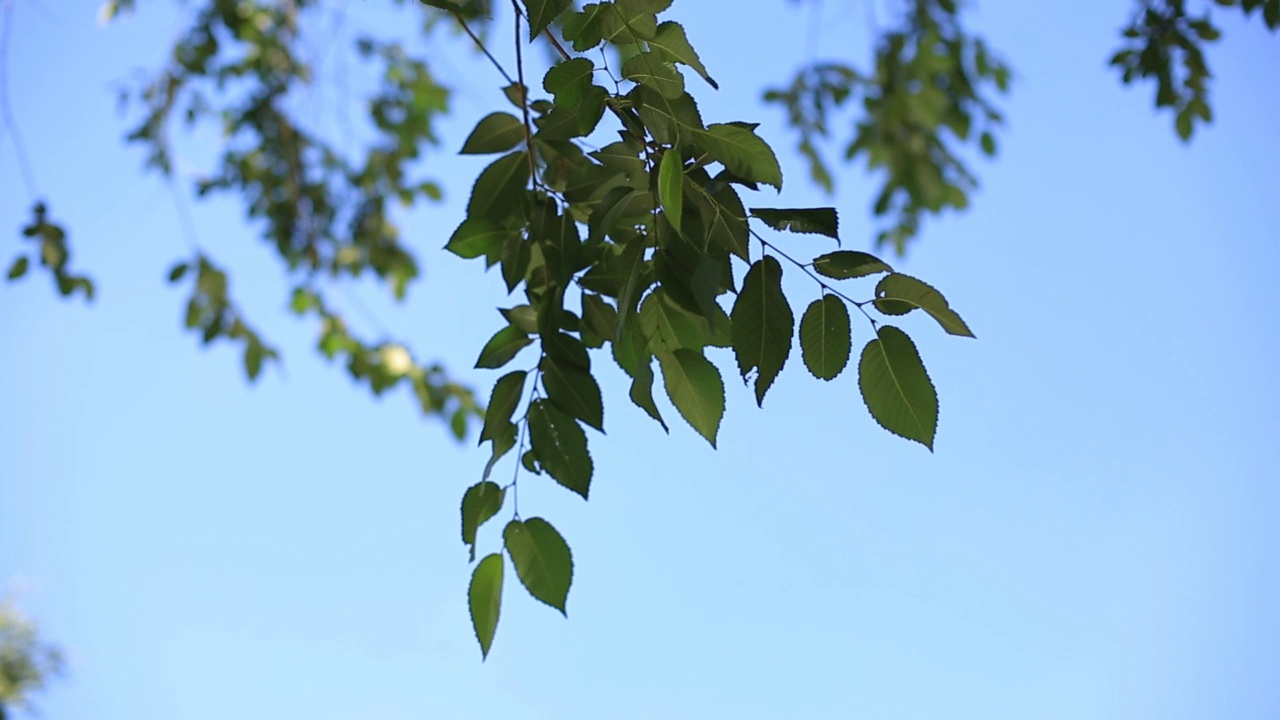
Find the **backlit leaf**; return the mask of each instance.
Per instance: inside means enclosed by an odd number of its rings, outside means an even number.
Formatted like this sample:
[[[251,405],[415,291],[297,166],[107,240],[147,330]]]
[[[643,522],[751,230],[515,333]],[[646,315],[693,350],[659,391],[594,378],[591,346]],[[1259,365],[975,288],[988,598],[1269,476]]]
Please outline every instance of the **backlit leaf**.
[[[882,261],[874,256],[864,252],[854,251],[838,251],[822,255],[816,258],[813,263],[814,270],[824,276],[835,279],[850,279],[885,272],[892,272],[892,268]]]
[[[522,0],[527,10],[527,14],[531,40],[537,37],[554,19],[571,6],[571,0]]]
[[[800,344],[805,365],[815,377],[828,381],[837,376],[847,365],[851,352],[851,334],[849,312],[843,301],[833,295],[827,295],[811,304],[802,316],[799,332]]]
[[[512,520],[504,530],[504,544],[522,583],[533,597],[559,610],[567,615],[565,607],[568,593],[572,582],[573,568],[571,552],[566,542],[551,524],[541,518],[535,517],[524,521]]]
[[[444,249],[464,259],[474,259],[500,250],[506,240],[518,234],[485,217],[469,217],[463,221],[455,231]]]
[[[476,363],[475,368],[492,369],[500,368],[508,362],[522,349],[533,342],[526,334],[511,326],[507,326],[498,331],[487,343],[483,349]]]
[[[724,409],[724,386],[718,370],[698,351],[686,349],[658,353],[666,391],[673,404],[688,423],[714,447]]]
[[[474,184],[467,211],[468,217],[477,218],[494,218],[513,215],[513,209],[518,206],[520,193],[529,179],[528,155],[523,151],[508,154],[495,161],[483,170]]]
[[[715,160],[722,164],[735,175],[747,180],[763,183],[781,190],[782,174],[776,156],[766,142],[749,130],[734,124],[713,124],[704,131],[696,132],[696,141]]]
[[[758,405],[762,405],[763,397],[785,363],[790,351],[794,328],[794,317],[781,287],[782,268],[776,259],[766,255],[750,267],[732,310],[732,342],[741,375],[746,378],[752,370],[756,370],[755,389]]]
[[[503,556],[499,553],[494,553],[483,558],[474,570],[468,592],[469,607],[474,630],[482,650],[482,656],[487,658],[499,619],[504,569]]]
[[[666,98],[676,98],[684,94],[685,89],[684,78],[669,62],[665,62],[652,52],[640,52],[627,59],[622,66],[622,74],[626,79],[649,86]]]
[[[709,75],[694,49],[690,44],[682,26],[673,21],[662,22],[658,27],[652,39],[648,40],[648,45],[654,53],[660,53],[670,60],[684,64],[694,69],[711,86],[718,89],[718,85]]]
[[[582,420],[603,433],[603,410],[600,388],[591,373],[578,365],[551,357],[546,357],[541,361],[542,379],[548,398],[567,414]]]
[[[660,164],[658,182],[659,196],[664,210],[672,225],[678,229],[681,225],[683,210],[683,162],[677,149],[673,147],[664,151]]]
[[[533,449],[542,467],[560,484],[587,499],[593,471],[593,463],[588,453],[585,433],[574,419],[560,410],[548,400],[537,400],[530,407],[528,414],[528,429]]]
[[[484,421],[480,437],[480,443],[497,438],[499,430],[511,424],[512,416],[519,403],[527,373],[523,371],[514,371],[503,376],[497,381],[491,394],[485,413]]]
[[[517,146],[524,138],[524,126],[521,120],[508,113],[502,112],[493,112],[479,121],[463,145],[460,154],[483,154],[504,152]]]
[[[938,402],[935,388],[928,376],[914,344],[907,335],[896,327],[884,325],[877,329],[878,337],[867,344],[863,350],[859,366],[859,384],[864,401],[872,415],[881,426],[893,433],[921,443],[931,450],[935,435],[938,415]]]
[[[751,208],[751,216],[761,220],[774,229],[798,233],[820,234],[836,239],[839,243],[838,228],[838,219],[836,208],[820,208],[775,209],[767,208]]]
[[[913,277],[895,272],[880,280],[875,291],[875,305],[878,310],[890,315],[900,315],[918,307],[932,316],[947,333],[958,336],[975,337],[959,315],[952,310],[943,295],[931,286]]]
[[[472,560],[474,560],[477,529],[495,515],[503,506],[505,491],[495,483],[483,481],[469,488],[464,494],[461,506],[461,517],[462,539],[465,545],[469,546]]]

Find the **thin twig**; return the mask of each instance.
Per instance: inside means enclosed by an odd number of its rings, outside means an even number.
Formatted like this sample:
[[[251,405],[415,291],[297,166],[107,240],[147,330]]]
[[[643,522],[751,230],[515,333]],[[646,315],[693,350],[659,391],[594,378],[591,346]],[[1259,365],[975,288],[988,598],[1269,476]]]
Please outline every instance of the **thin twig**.
[[[521,35],[520,31],[522,14],[516,0],[512,0],[512,4],[515,15],[514,24],[515,49],[517,68],[517,74],[521,97],[526,149],[530,172],[530,181],[536,190],[538,182],[532,137],[532,132],[529,111],[527,86],[524,79]]]
[[[803,271],[812,279],[820,285],[823,290],[831,293],[857,308],[868,320],[874,326],[878,326],[878,321],[867,313],[864,306],[874,301],[872,300],[858,302],[845,295],[820,278],[811,271],[808,264],[801,263],[774,245],[765,240],[758,232],[749,228],[749,232],[766,248],[787,260]]]
[[[515,82],[501,64],[489,51],[481,40],[470,28],[459,12],[455,11],[453,15],[466,34],[470,37],[475,44],[494,66],[503,76],[509,84],[514,84]]]

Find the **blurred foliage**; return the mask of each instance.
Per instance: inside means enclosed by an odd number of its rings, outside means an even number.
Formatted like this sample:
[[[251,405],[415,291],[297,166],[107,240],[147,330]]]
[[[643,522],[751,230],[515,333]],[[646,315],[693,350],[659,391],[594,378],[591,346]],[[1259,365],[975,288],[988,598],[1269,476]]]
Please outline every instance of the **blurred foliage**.
[[[24,711],[29,712],[33,709],[32,696],[45,688],[47,682],[62,672],[63,660],[59,650],[40,639],[33,624],[21,615],[11,601],[0,601],[0,720],[10,718],[13,711]]]

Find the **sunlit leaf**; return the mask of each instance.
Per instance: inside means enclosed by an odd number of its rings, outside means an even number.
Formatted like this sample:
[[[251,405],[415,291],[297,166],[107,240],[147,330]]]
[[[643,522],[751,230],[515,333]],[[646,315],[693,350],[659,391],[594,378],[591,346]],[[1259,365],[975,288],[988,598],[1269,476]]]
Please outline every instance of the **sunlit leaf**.
[[[504,502],[505,491],[495,483],[483,481],[469,488],[464,494],[461,506],[461,529],[463,543],[469,547],[471,559],[474,560],[477,529],[495,515],[501,508]]]
[[[669,219],[672,226],[678,229],[681,225],[683,210],[683,162],[677,148],[668,148],[664,152],[660,162],[658,182],[659,195],[664,211]]]
[[[507,524],[503,534],[505,546],[522,583],[533,597],[559,610],[566,615],[566,600],[572,582],[573,566],[570,548],[555,528],[542,518],[535,517],[524,521],[514,520]]]
[[[805,365],[815,377],[828,381],[837,376],[847,365],[851,352],[851,333],[849,312],[843,301],[833,295],[827,295],[809,305],[802,317],[799,330],[800,344]]]
[[[859,384],[864,401],[872,415],[881,426],[893,433],[921,443],[932,450],[938,415],[938,402],[935,388],[928,376],[914,344],[906,334],[895,327],[886,325],[877,328],[877,338],[869,342],[863,350],[859,366]]]
[[[548,400],[536,400],[530,407],[528,414],[528,428],[533,449],[542,467],[560,484],[587,499],[593,472],[593,464],[588,452],[585,433],[574,419],[560,410]]]
[[[959,336],[974,337],[972,332],[958,314],[953,311],[942,294],[926,283],[913,277],[898,273],[893,273],[880,280],[875,291],[875,305],[878,310],[888,315],[901,315],[918,307],[932,316],[947,333]]]
[[[662,352],[657,355],[663,375],[665,388],[669,398],[685,420],[714,447],[724,409],[724,386],[718,370],[698,350],[678,349],[673,351]]]
[[[491,646],[499,619],[503,579],[504,564],[502,554],[494,553],[483,558],[474,570],[468,592],[469,607],[474,630],[482,650],[482,656],[486,658]]]
[[[713,124],[704,131],[696,133],[696,140],[713,159],[721,163],[731,172],[740,177],[772,186],[780,190],[782,183],[782,173],[775,154],[765,141],[749,130],[734,124]]]

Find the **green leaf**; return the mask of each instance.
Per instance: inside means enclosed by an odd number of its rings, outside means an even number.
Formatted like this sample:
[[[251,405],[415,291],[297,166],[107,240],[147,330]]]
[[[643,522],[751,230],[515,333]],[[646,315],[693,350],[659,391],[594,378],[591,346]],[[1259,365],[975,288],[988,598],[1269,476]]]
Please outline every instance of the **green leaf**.
[[[250,381],[256,380],[260,373],[265,355],[265,349],[259,342],[249,342],[245,347],[243,356],[243,360],[246,374]]]
[[[498,461],[515,446],[517,438],[517,427],[513,422],[497,430],[497,436],[493,439],[491,456],[485,467],[482,477],[483,480],[487,480]]]
[[[819,234],[833,238],[839,242],[838,229],[838,218],[836,208],[822,208],[775,209],[765,208],[751,208],[751,216],[763,221],[775,230],[798,233]]]
[[[663,376],[665,388],[669,398],[685,420],[714,447],[724,409],[725,400],[723,382],[717,369],[700,352],[686,348],[657,354]]]
[[[847,365],[851,352],[851,333],[849,312],[843,301],[833,295],[827,295],[810,305],[802,316],[799,333],[803,361],[812,374],[817,378],[828,381],[836,377]]]
[[[748,246],[750,237],[745,208],[736,192],[726,183],[712,192],[698,182],[689,183],[705,225],[705,236],[709,244],[702,250],[709,251],[714,248],[724,252],[732,253],[744,261],[749,261]]]
[[[859,384],[864,401],[873,417],[884,428],[894,434],[922,443],[931,450],[935,436],[938,414],[938,403],[936,391],[925,369],[914,344],[907,335],[896,327],[886,325],[877,328],[877,339],[870,341],[863,350],[859,367]]]
[[[533,597],[559,610],[567,616],[565,608],[568,593],[572,582],[573,568],[571,552],[566,542],[551,524],[541,518],[535,517],[525,521],[513,520],[504,529],[504,542],[520,580]]]
[[[20,278],[27,272],[29,265],[29,259],[24,255],[17,258],[13,263],[8,271],[7,276],[8,280],[15,280]]]
[[[501,217],[513,214],[513,209],[519,207],[519,196],[529,178],[529,166],[527,153],[520,151],[505,155],[492,163],[479,175],[474,185],[468,206],[467,215],[472,218]]]
[[[492,482],[483,481],[469,488],[464,494],[461,506],[461,523],[463,543],[469,547],[472,561],[474,561],[476,537],[478,528],[495,515],[504,504],[505,491],[498,485]]]
[[[704,131],[696,133],[697,141],[713,159],[721,163],[733,174],[746,180],[771,185],[780,191],[782,183],[782,173],[776,157],[766,142],[751,131],[735,124],[713,124]]]
[[[531,404],[528,414],[528,429],[533,450],[543,468],[560,484],[587,499],[593,471],[593,464],[587,449],[586,435],[576,421],[547,400],[538,400]]]
[[[176,283],[184,276],[189,269],[189,264],[185,262],[179,262],[172,267],[168,275],[168,281],[171,283]],[[11,279],[14,277],[12,268],[9,275]],[[25,262],[23,265],[23,271],[25,271]],[[20,271],[19,276],[22,275]]]
[[[522,349],[533,342],[526,334],[511,326],[507,326],[498,331],[487,343],[483,349],[474,367],[485,369],[495,369],[500,368],[508,362]]]
[[[557,105],[571,106],[577,103],[591,85],[595,69],[594,63],[587,58],[575,58],[553,65],[544,76],[543,88],[555,96]]]
[[[591,373],[578,365],[551,357],[544,357],[540,365],[543,383],[546,389],[548,398],[562,410],[571,416],[580,419],[603,433],[603,408],[600,388]]]
[[[874,256],[864,252],[854,251],[837,251],[816,257],[813,263],[814,271],[824,276],[835,279],[851,279],[884,272],[892,272],[892,268],[882,261]]]
[[[669,433],[669,429],[661,415],[657,407],[652,394],[652,388],[655,377],[652,369],[650,356],[646,356],[645,360],[637,365],[634,372],[634,376],[629,392],[629,396],[633,403],[661,425],[664,431]]]
[[[718,85],[709,75],[697,54],[690,44],[682,26],[673,21],[662,22],[658,27],[652,39],[648,40],[648,45],[654,53],[659,53],[670,61],[682,63],[692,68],[709,84],[714,88],[718,89]]]
[[[677,229],[681,226],[683,211],[683,161],[677,149],[673,147],[664,151],[660,164],[658,182],[659,195],[662,206],[672,225]]]
[[[503,556],[499,553],[494,553],[483,558],[474,570],[468,592],[469,607],[474,630],[482,650],[482,657],[486,658],[491,646],[499,619],[504,569]]]
[[[951,310],[947,301],[942,294],[929,285],[913,277],[898,273],[894,273],[885,277],[877,284],[875,305],[878,310],[889,315],[901,315],[918,307],[932,316],[947,333],[959,336],[974,337],[972,332],[958,314]]]
[[[490,254],[501,249],[506,241],[513,236],[519,236],[516,232],[505,228],[485,217],[469,217],[463,221],[453,234],[444,249],[464,259],[472,259]]]
[[[641,306],[639,314],[640,326],[648,342],[648,348],[651,354],[666,350],[685,349],[699,350],[706,345],[708,330],[706,320],[681,307],[670,298],[664,289],[659,288],[647,296]]]
[[[650,52],[640,52],[627,59],[622,66],[622,73],[624,78],[650,87],[666,98],[677,98],[685,93],[684,77],[669,63]]]
[[[760,407],[768,389],[785,364],[791,348],[794,325],[794,317],[781,287],[782,269],[776,258],[766,256],[751,266],[743,282],[742,288],[732,309],[732,343],[741,374],[745,379],[752,370],[756,370],[755,393]]]
[[[571,6],[571,0],[521,0],[527,9],[531,41],[539,35],[553,20]]]
[[[675,98],[668,98],[650,87],[642,84],[636,87],[628,97],[637,105],[642,121],[658,143],[666,145],[677,145],[690,142],[697,136],[705,132],[702,119],[695,101],[686,92]]]
[[[490,396],[489,403],[485,413],[483,426],[480,435],[480,443],[497,438],[503,428],[511,424],[513,414],[519,403],[527,373],[523,371],[514,371],[503,376],[497,381]]]
[[[617,311],[598,295],[583,292],[582,301],[582,309],[583,321],[589,329],[601,338],[611,340],[616,336],[617,322]]]
[[[522,121],[509,113],[501,112],[494,112],[480,120],[464,143],[459,154],[484,154],[504,152],[516,147],[524,138],[525,129]]]

